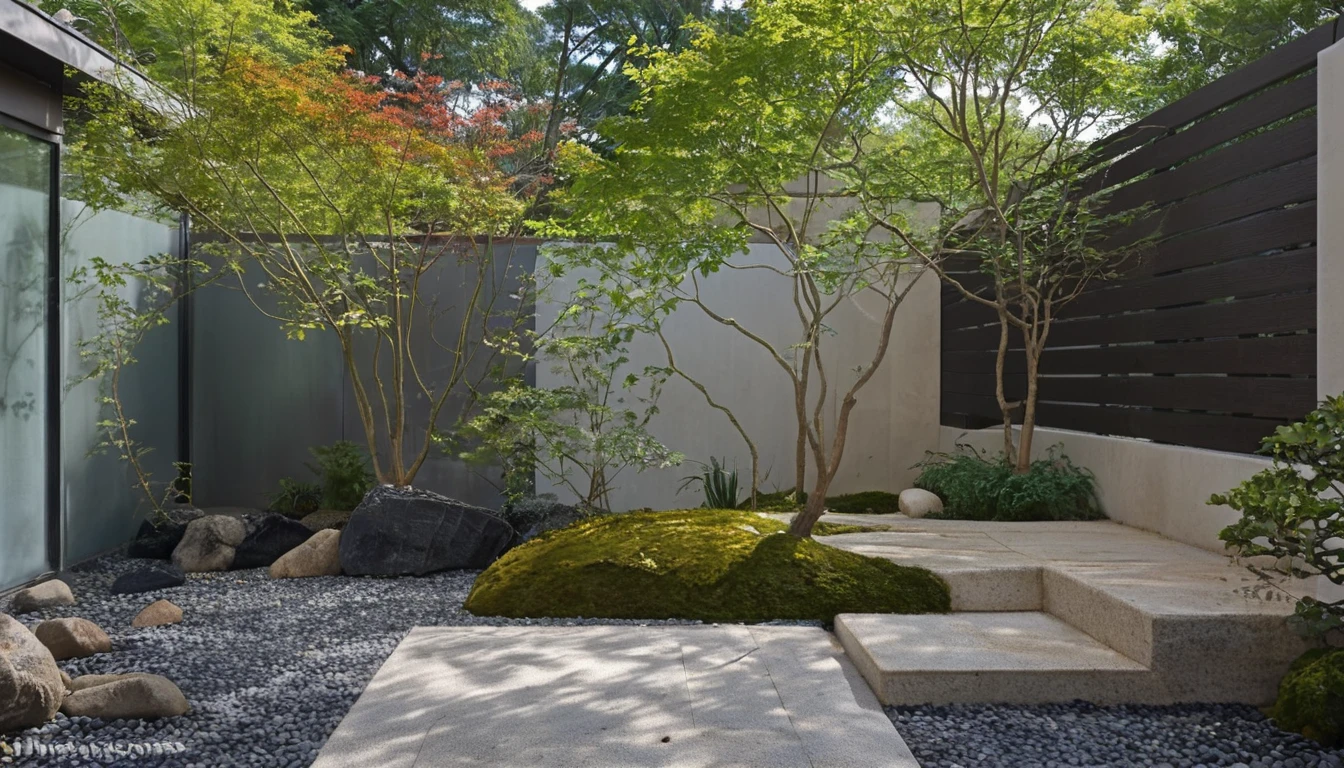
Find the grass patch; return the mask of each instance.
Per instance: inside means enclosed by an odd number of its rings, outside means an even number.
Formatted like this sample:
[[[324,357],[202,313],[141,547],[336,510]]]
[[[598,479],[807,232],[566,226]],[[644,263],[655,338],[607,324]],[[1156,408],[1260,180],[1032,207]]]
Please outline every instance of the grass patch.
[[[943,501],[943,511],[929,518],[995,521],[1052,521],[1105,519],[1096,492],[1095,479],[1091,472],[1075,465],[1055,446],[1050,449],[1047,456],[1032,463],[1027,473],[1015,474],[1011,465],[1000,457],[988,457],[967,446],[959,446],[958,452],[950,454],[932,454],[921,464],[922,470],[914,485],[938,495]]]
[[[882,525],[873,526],[833,523],[821,521],[814,525],[813,534],[823,536],[838,535],[845,534],[888,531],[892,530],[891,526]]]
[[[786,523],[735,510],[657,511],[598,517],[544,535],[505,554],[478,578],[464,606],[475,614],[514,617],[572,617],[654,619],[673,618],[748,623],[779,619],[832,621],[839,612],[924,613],[948,611],[950,603],[946,584],[931,572],[856,554],[786,534]]]
[[[841,514],[895,514],[899,512],[898,495],[883,491],[865,491],[855,493],[827,496],[826,505],[829,512]],[[805,492],[800,503],[795,503],[792,498],[793,491],[777,491],[770,493],[762,493],[757,495],[757,511],[768,512],[789,512],[796,511],[807,501]],[[740,508],[747,509],[750,502],[749,498],[740,504]]]

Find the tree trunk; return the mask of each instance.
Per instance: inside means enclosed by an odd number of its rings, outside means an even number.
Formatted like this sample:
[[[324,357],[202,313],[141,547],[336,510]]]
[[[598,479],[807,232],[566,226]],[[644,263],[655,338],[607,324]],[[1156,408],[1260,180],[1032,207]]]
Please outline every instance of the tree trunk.
[[[1024,474],[1029,471],[1031,463],[1031,454],[1037,403],[1039,362],[1042,350],[1041,346],[1028,341],[1025,353],[1027,372],[1027,390],[1020,433],[1017,458],[1014,470],[1016,474]]]
[[[1012,423],[1012,408],[1007,401],[1006,397],[1004,380],[1009,340],[1009,327],[1005,310],[1001,307],[999,311],[1000,329],[1000,336],[995,365],[996,387],[996,398],[1001,411],[1003,422],[1004,455],[1006,461],[1011,463],[1015,462],[1015,458]]]
[[[807,420],[806,407],[806,391],[795,384],[795,407],[798,424],[795,458],[795,471],[794,494],[795,501],[802,499],[806,489],[806,473],[807,449],[806,424]]]
[[[800,538],[810,538],[816,523],[825,511],[826,496],[831,478],[827,477],[819,477],[811,491],[804,509],[795,515],[790,525],[789,533]]]

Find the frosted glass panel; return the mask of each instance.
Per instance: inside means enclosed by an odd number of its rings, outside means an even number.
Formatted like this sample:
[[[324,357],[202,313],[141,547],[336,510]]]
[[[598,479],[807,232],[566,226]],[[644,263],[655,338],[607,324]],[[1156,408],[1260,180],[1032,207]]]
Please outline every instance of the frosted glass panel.
[[[0,588],[33,578],[48,569],[46,518],[46,468],[47,360],[46,285],[52,145],[0,126],[0,490]]]
[[[133,534],[148,507],[128,464],[114,452],[90,453],[101,442],[96,424],[102,418],[98,381],[84,381],[65,390],[62,406],[63,514],[64,562],[74,563],[124,544]],[[136,422],[132,429],[133,440],[151,450],[143,462],[158,490],[175,477],[178,424],[178,325],[173,323],[154,329],[133,351],[137,362],[123,370],[120,391],[127,416]],[[113,210],[94,212],[76,201],[62,200],[62,274],[67,275],[99,258],[113,264],[132,264],[150,256],[178,251],[178,225],[156,221]],[[62,308],[63,362],[67,382],[79,380],[91,364],[79,356],[79,342],[99,333],[98,300],[66,281]],[[140,309],[147,304],[142,284],[132,282],[122,289],[122,296]]]

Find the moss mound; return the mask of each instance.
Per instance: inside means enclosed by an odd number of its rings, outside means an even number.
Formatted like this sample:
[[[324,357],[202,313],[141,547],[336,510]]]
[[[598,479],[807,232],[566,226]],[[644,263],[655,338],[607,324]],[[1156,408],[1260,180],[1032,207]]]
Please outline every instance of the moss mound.
[[[1280,684],[1279,695],[1270,714],[1280,727],[1300,733],[1327,746],[1334,746],[1344,743],[1344,649],[1318,649],[1306,653],[1295,662]]]
[[[895,514],[899,512],[899,494],[882,491],[864,491],[825,497],[828,512],[843,514]],[[795,511],[801,506],[792,499],[793,492],[788,490],[769,493],[760,493],[757,497],[757,511],[772,512]],[[745,510],[749,505],[750,501],[749,497],[739,506]],[[806,494],[803,494],[802,503],[806,503]]]
[[[775,619],[832,621],[836,614],[850,612],[889,613],[945,612],[950,608],[947,586],[931,572],[856,554],[788,535],[784,523],[731,509],[633,513],[594,518],[542,536],[507,553],[479,576],[464,606],[475,614],[514,617],[577,617],[647,619],[674,618],[732,622],[757,622]]]
[[[854,533],[860,533],[889,531],[893,528],[887,525],[871,526],[849,524],[831,523],[822,521],[815,524],[813,531],[813,536],[827,536]]]

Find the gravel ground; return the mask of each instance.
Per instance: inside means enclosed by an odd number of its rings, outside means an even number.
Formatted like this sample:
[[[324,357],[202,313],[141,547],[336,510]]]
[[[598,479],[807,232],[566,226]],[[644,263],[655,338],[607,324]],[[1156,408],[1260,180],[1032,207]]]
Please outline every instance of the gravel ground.
[[[234,766],[307,766],[378,668],[411,627],[437,625],[552,625],[685,623],[600,620],[516,620],[474,617],[460,608],[477,572],[452,572],[421,578],[385,579],[336,577],[271,581],[263,569],[191,576],[183,587],[136,595],[112,596],[107,590],[114,577],[145,563],[111,555],[62,575],[77,596],[77,605],[17,617],[31,627],[44,618],[79,615],[100,624],[114,640],[114,652],[61,664],[70,675],[141,671],[165,675],[178,683],[194,709],[186,716],[146,722],[59,717],[48,725],[2,739],[17,753],[8,757],[0,747],[0,764],[50,766],[108,765],[219,768]],[[925,768],[1030,768],[1034,766],[1126,766],[1276,768],[1344,768],[1344,752],[1329,752],[1300,737],[1277,730],[1253,708],[1232,706],[1102,707],[1080,704],[1032,707],[972,706],[889,709],[888,714]],[[159,598],[168,598],[185,610],[183,624],[132,630],[129,622],[142,607]]]
[[[1222,766],[1241,768],[1339,768],[1344,765],[1344,751],[1328,751],[1300,736],[1279,730],[1255,708],[1241,705],[1114,706],[1104,707],[1079,702],[1065,705],[1014,706],[968,705],[888,708],[887,713],[924,768],[1036,768],[1074,766],[1097,768],[1152,766],[1163,768],[1196,768]]]
[[[387,579],[334,577],[272,581],[264,569],[193,575],[183,587],[134,595],[111,595],[107,589],[117,575],[148,563],[110,555],[61,575],[75,593],[78,604],[15,617],[31,627],[46,617],[79,616],[94,621],[113,638],[114,652],[60,664],[72,676],[140,671],[164,675],[177,683],[194,709],[187,716],[151,721],[110,721],[66,717],[4,739],[17,754],[6,758],[0,747],[0,764],[59,766],[112,765],[217,768],[232,766],[307,766],[384,660],[412,627],[434,625],[547,625],[675,623],[608,620],[518,620],[475,617],[461,607],[478,572],[449,572],[422,578]],[[132,630],[130,621],[144,606],[163,597],[185,610],[182,624]]]

